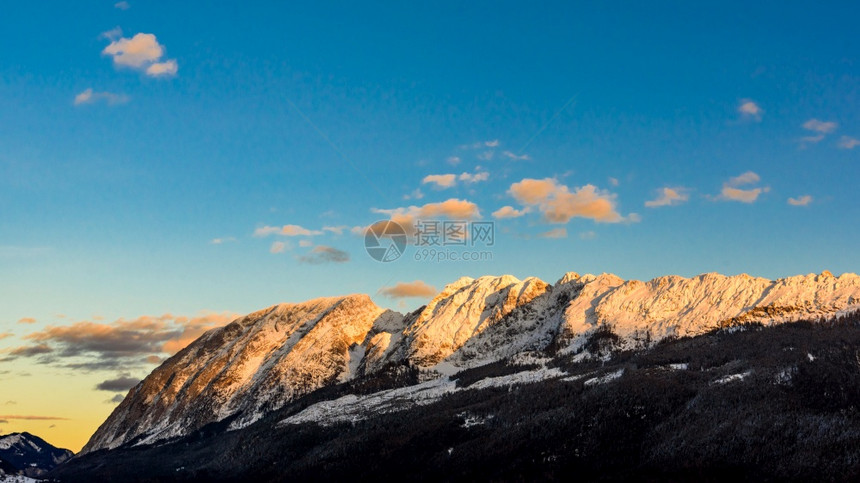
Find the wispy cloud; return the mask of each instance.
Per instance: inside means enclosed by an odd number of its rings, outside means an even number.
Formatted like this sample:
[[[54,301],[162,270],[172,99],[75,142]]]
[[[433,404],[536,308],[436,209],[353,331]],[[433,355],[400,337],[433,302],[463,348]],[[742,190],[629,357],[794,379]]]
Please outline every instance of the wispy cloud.
[[[757,122],[761,121],[764,110],[755,102],[749,99],[743,99],[738,106],[738,112],[744,120],[753,120]]]
[[[839,125],[835,122],[829,121],[823,121],[813,118],[803,123],[802,127],[807,130],[818,134],[800,137],[801,147],[805,147],[808,144],[814,144],[821,141],[830,133],[837,129]]]
[[[0,333],[0,340],[1,340],[15,336],[14,335],[14,333],[10,332],[4,332]]]
[[[788,198],[787,203],[793,206],[807,206],[813,201],[813,197],[810,195],[805,195],[795,198]]]
[[[40,357],[42,362],[70,367],[97,369],[135,366],[144,362],[144,357],[175,353],[208,330],[225,324],[236,318],[236,314],[226,313],[205,313],[196,317],[176,316],[169,314],[158,316],[142,316],[131,320],[119,319],[110,323],[100,323],[84,321],[62,326],[49,326],[42,330],[25,335],[23,339],[30,341],[32,345],[13,349],[7,352],[7,358]]]
[[[235,237],[225,237],[221,238],[215,238],[211,240],[210,239],[210,244],[219,245],[227,243],[235,242],[237,241]]]
[[[118,2],[114,4],[114,7],[121,10],[127,10],[131,7],[130,6],[129,2],[123,0]]]
[[[291,237],[300,236],[311,236],[322,235],[324,231],[316,230],[311,230],[298,225],[289,224],[278,227],[279,226],[265,226],[257,228],[254,232],[254,237],[263,237],[276,234],[279,235]]]
[[[752,171],[748,171],[727,181],[723,185],[720,195],[713,197],[709,197],[714,201],[733,201],[747,203],[754,203],[761,194],[769,191],[770,187],[760,187],[743,189],[739,187],[760,182],[760,176]]]
[[[860,145],[860,139],[855,138],[847,136],[842,136],[837,146],[842,149],[852,149]]]
[[[105,91],[101,92],[95,92],[92,88],[88,88],[75,96],[74,101],[74,105],[79,106],[79,105],[92,104],[99,102],[105,103],[109,105],[116,105],[126,103],[129,99],[127,95],[113,93]]]
[[[462,173],[458,176],[458,180],[466,183],[471,184],[486,181],[489,179],[489,173],[485,171],[477,171],[474,173],[470,173],[466,172]]]
[[[111,40],[110,44],[102,50],[102,54],[111,57],[116,67],[127,68],[141,71],[152,77],[171,76],[176,74],[178,70],[178,65],[175,59],[163,59],[165,51],[164,46],[158,42],[155,35],[148,33],[139,33],[130,38],[118,36],[115,30],[102,34]]]
[[[526,154],[518,155],[517,154],[510,151],[504,151],[503,150],[502,155],[510,159],[517,161],[530,160],[530,156]]]
[[[561,228],[556,228],[539,234],[538,237],[543,238],[558,239],[563,238],[567,238],[568,234],[566,228],[560,227]]]
[[[271,244],[270,249],[270,253],[275,254],[281,253],[287,250],[289,245],[285,242],[280,241],[276,241]]]
[[[306,255],[299,257],[299,262],[315,265],[329,263],[344,263],[349,261],[350,257],[347,252],[328,246],[320,245],[315,247]]]
[[[459,164],[462,161],[460,157],[456,156],[452,156],[446,159],[449,165],[455,166]]]
[[[417,298],[429,298],[437,294],[437,289],[420,280],[416,280],[412,282],[399,282],[393,286],[381,288],[379,292],[384,296],[388,298],[395,299],[416,297]]]
[[[645,202],[645,206],[651,208],[666,206],[673,206],[681,204],[689,200],[688,189],[681,187],[673,187],[675,188],[666,187],[659,189],[657,198]]]
[[[68,420],[68,418],[62,417],[53,416],[33,415],[0,415],[0,420],[17,420],[40,421],[57,421]]]
[[[345,230],[349,229],[349,227],[345,225],[339,225],[337,226],[323,226],[322,230],[325,232],[329,232],[334,234],[337,235],[342,235],[344,231]]]
[[[638,215],[632,214],[625,217],[619,214],[616,208],[616,196],[593,185],[589,184],[571,190],[565,185],[552,178],[538,179],[531,179],[527,178],[511,185],[508,193],[524,206],[537,208],[547,222],[554,223],[566,223],[575,217],[587,218],[599,222],[614,223],[627,221],[632,222],[638,221]]]
[[[19,324],[32,324],[36,323],[36,319],[31,317],[25,317],[20,319],[16,322]]]

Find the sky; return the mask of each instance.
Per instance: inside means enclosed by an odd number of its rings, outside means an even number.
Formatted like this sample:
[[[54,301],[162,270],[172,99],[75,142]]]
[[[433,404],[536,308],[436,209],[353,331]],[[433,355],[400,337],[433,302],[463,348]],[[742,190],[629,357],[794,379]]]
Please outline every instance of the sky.
[[[826,270],[836,273],[860,271],[860,195],[860,36],[856,35],[860,6],[852,2],[527,2],[410,3],[176,2],[172,1],[13,2],[4,6],[0,29],[0,434],[26,430],[77,451],[133,384],[164,359],[208,329],[269,305],[332,295],[367,292],[381,306],[403,311],[417,309],[444,286],[462,276],[501,275],[536,276],[552,284],[566,272],[615,274],[636,279],[715,272],[777,278]],[[380,263],[365,250],[367,228],[387,219],[403,225],[408,242],[398,259]],[[472,234],[436,246],[427,235],[447,221],[468,231],[482,221],[492,223],[493,243]]]

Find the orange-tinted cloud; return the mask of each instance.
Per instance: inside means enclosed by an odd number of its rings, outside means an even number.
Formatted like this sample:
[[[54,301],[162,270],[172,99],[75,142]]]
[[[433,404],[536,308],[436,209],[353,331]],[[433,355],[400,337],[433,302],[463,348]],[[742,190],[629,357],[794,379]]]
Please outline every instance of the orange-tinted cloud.
[[[528,206],[536,206],[549,223],[566,223],[575,217],[587,218],[599,222],[615,223],[625,221],[638,221],[638,216],[623,217],[616,211],[614,194],[599,189],[593,185],[589,184],[577,188],[573,191],[553,178],[543,179],[525,179],[510,186],[509,193],[522,204]]]
[[[414,297],[428,298],[434,296],[437,292],[436,288],[433,287],[420,280],[416,280],[412,282],[400,282],[390,287],[384,287],[379,291],[383,296],[394,299]]]
[[[650,208],[666,206],[673,206],[681,204],[685,202],[690,198],[685,188],[674,188],[664,187],[659,190],[657,198],[653,200],[646,201],[645,206]]]
[[[710,198],[714,200],[733,201],[748,203],[752,203],[756,201],[761,194],[770,191],[769,187],[748,188],[744,189],[739,187],[745,185],[758,183],[760,179],[759,175],[751,171],[749,171],[732,178],[723,184],[720,195]]]

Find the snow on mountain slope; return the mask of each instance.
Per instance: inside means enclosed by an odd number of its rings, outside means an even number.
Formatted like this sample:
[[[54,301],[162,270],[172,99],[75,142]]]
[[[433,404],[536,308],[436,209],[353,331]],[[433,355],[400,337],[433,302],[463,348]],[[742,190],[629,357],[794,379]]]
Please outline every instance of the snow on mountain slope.
[[[778,323],[836,313],[845,308],[860,305],[860,277],[854,274],[843,274],[840,278],[825,272],[819,275],[796,276],[772,281],[743,274],[731,277],[710,273],[691,278],[673,276],[659,277],[648,282],[626,281],[612,275],[569,277],[556,290],[574,287],[576,294],[566,308],[561,332],[566,340],[587,333],[601,324],[608,324],[615,333],[626,339],[649,337],[652,342],[673,335],[681,336],[696,335],[723,326],[744,322]]]
[[[428,305],[406,316],[379,308],[365,295],[316,299],[304,303],[278,305],[247,316],[206,334],[160,366],[134,388],[93,436],[82,452],[134,443],[149,443],[187,434],[209,423],[227,420],[231,429],[247,425],[286,403],[317,388],[375,373],[388,364],[408,364],[426,369],[425,377],[436,377],[528,352],[575,352],[597,328],[608,325],[626,344],[641,345],[671,336],[699,335],[711,329],[749,322],[777,323],[836,314],[860,306],[860,277],[849,273],[836,278],[829,272],[771,280],[740,275],[730,277],[710,273],[691,278],[664,276],[645,282],[623,279],[611,274],[594,275],[569,272],[553,286],[533,277],[521,281],[513,276],[462,278],[444,288]],[[403,391],[403,397],[408,398],[421,392]]]
[[[453,354],[470,340],[487,330],[518,307],[526,304],[536,297],[546,292],[549,286],[539,279],[531,278],[521,281],[509,275],[498,277],[482,277],[475,279],[464,277],[445,287],[426,307],[411,326],[404,331],[404,354],[413,363],[420,366],[432,366]]]
[[[164,363],[134,388],[93,436],[81,452],[114,447],[133,441],[147,443],[187,434],[205,425],[235,415],[234,425],[249,424],[266,412],[277,408],[293,398],[334,382],[350,368],[350,348],[364,340],[368,332],[379,319],[396,319],[399,314],[392,314],[378,307],[365,294],[338,298],[321,298],[298,304],[282,304],[243,317],[222,328],[211,330]]]
[[[57,448],[38,437],[26,432],[0,436],[0,461],[4,461],[27,476],[38,476],[45,473],[72,457],[73,453],[66,449]]]

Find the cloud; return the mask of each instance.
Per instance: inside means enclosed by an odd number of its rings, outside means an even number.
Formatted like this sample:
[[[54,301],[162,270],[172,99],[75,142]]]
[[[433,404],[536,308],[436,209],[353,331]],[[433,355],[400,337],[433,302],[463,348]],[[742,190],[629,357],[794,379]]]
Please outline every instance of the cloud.
[[[451,219],[468,220],[480,218],[480,213],[477,205],[469,201],[452,198],[442,202],[430,203],[420,206],[412,206],[393,209],[372,209],[372,212],[382,214],[389,215],[392,220],[404,226],[414,224],[414,220],[424,218],[429,219],[442,217]]]
[[[609,177],[608,180],[611,186],[615,187],[619,186],[620,183],[618,179],[613,177]]]
[[[528,208],[522,210],[518,210],[510,206],[504,206],[492,213],[493,217],[498,219],[513,218],[520,217],[524,215],[529,212]]]
[[[118,2],[114,4],[114,7],[121,10],[127,10],[130,8],[130,4],[126,1],[123,0]]]
[[[112,41],[118,39],[122,36],[122,29],[118,26],[112,29],[101,33],[99,38],[107,39]]]
[[[638,216],[623,217],[615,209],[615,195],[601,190],[590,184],[576,188],[572,191],[566,186],[561,184],[553,178],[544,179],[525,179],[511,185],[508,193],[524,206],[536,206],[547,222],[554,223],[566,223],[575,217],[587,218],[599,222],[613,223],[627,221],[638,221]]]
[[[827,134],[837,129],[838,125],[836,122],[828,121],[822,121],[813,118],[808,120],[802,125],[804,129],[816,132],[823,134]]]
[[[405,200],[416,199],[421,199],[424,197],[424,193],[419,189],[416,189],[410,193],[403,196],[404,201]]]
[[[384,287],[380,289],[380,293],[387,298],[396,299],[413,297],[428,298],[433,296],[437,293],[437,289],[420,280],[416,280],[412,282],[400,282],[390,287]]]
[[[40,421],[49,421],[68,420],[68,418],[52,416],[32,415],[0,415],[0,419],[8,421],[11,420],[17,420]]]
[[[485,181],[489,178],[489,173],[485,171],[480,172],[472,173],[465,172],[458,176],[458,180],[462,181],[468,184],[470,184]]]
[[[560,227],[561,228],[556,228],[539,234],[538,237],[541,238],[550,238],[552,239],[567,238],[568,234],[566,228]]]
[[[447,162],[453,166],[455,166],[461,162],[461,158],[457,156],[452,156],[448,158],[447,157]]]
[[[118,37],[116,30],[102,34],[111,40],[110,44],[103,49],[102,54],[111,56],[115,67],[129,68],[145,72],[148,75],[153,77],[175,75],[178,70],[178,65],[175,59],[162,60],[165,51],[164,46],[159,43],[155,35],[147,33],[139,33],[130,38]]]
[[[299,243],[299,247],[309,247],[313,246],[313,242],[310,240],[300,240]]]
[[[488,147],[498,147],[500,144],[499,140],[497,138],[496,140],[486,141],[484,143],[485,146]]]
[[[807,206],[813,201],[813,197],[810,195],[805,195],[795,198],[788,198],[787,203],[793,206]]]
[[[175,59],[171,59],[163,62],[154,63],[148,66],[145,71],[147,75],[154,77],[163,76],[172,76],[177,74],[178,70],[178,65]]]
[[[174,354],[208,330],[222,326],[236,318],[236,314],[225,312],[221,313],[205,313],[196,317],[176,316],[169,314],[158,316],[142,316],[131,320],[119,319],[110,323],[98,323],[90,321],[83,321],[63,326],[50,326],[22,337],[35,345],[16,349],[9,352],[11,358],[42,356],[45,363],[60,363],[68,367],[77,367],[87,369],[99,369],[121,366],[126,368],[142,362],[142,357],[157,354]]]
[[[349,261],[350,257],[348,253],[329,246],[320,245],[313,248],[308,255],[306,255],[299,257],[299,261],[303,263],[313,264],[336,263],[344,263]]]
[[[124,374],[117,378],[105,380],[96,385],[95,389],[105,391],[113,392],[122,391],[126,391],[138,384],[142,380],[132,377],[127,374]]]
[[[842,149],[852,149],[860,145],[860,139],[853,138],[848,136],[842,136],[837,146]]]
[[[223,238],[215,238],[210,241],[210,244],[218,245],[226,243],[234,242],[238,241],[233,237],[225,237]]]
[[[11,332],[2,332],[4,333],[0,333],[0,340],[14,336],[15,335]]]
[[[74,105],[92,104],[98,102],[103,102],[109,105],[115,105],[125,103],[129,100],[128,96],[105,91],[101,92],[96,92],[91,88],[87,88],[87,89],[76,95],[74,99]]]
[[[256,229],[253,235],[256,237],[263,237],[275,234],[291,237],[300,236],[311,236],[322,235],[324,231],[316,230],[310,230],[298,225],[289,224],[281,227],[271,226],[264,226]]]
[[[421,184],[435,184],[437,188],[442,189],[452,187],[456,184],[456,175],[452,174],[445,174],[441,175],[429,175],[424,177]]]
[[[753,101],[748,99],[743,99],[738,107],[738,111],[743,119],[755,120],[757,122],[761,120],[764,111],[757,103]]]
[[[597,234],[593,231],[584,231],[586,232],[582,232],[579,234],[579,238],[583,240],[591,240],[596,238]]]
[[[46,344],[36,344],[38,345],[27,346],[23,346],[11,349],[7,352],[12,358],[23,357],[29,357],[46,354],[53,352],[52,348]]]
[[[36,319],[34,318],[29,317],[25,317],[20,319],[16,322],[19,324],[32,324],[36,323]]]
[[[650,208],[666,206],[673,206],[681,204],[685,202],[689,199],[686,188],[675,188],[665,187],[660,189],[657,198],[653,200],[646,201],[645,206]]]
[[[288,247],[286,243],[281,241],[274,241],[270,247],[270,253],[275,254],[281,253],[287,250],[289,248]]]
[[[324,226],[321,231],[327,232],[325,231],[330,232],[336,235],[342,235],[344,231],[350,227],[344,225],[340,225],[338,226]]]
[[[495,153],[491,150],[489,150],[477,155],[478,159],[488,161],[493,159]]]
[[[770,187],[760,187],[748,189],[741,189],[740,186],[757,183],[760,181],[759,175],[751,171],[748,171],[727,181],[723,185],[720,195],[710,198],[715,201],[734,201],[746,203],[752,203],[756,201],[761,194],[769,191]]]
[[[125,398],[126,397],[121,394],[116,394],[110,399],[104,402],[107,402],[105,403],[117,404],[121,403]]]
[[[529,155],[525,154],[522,155],[518,155],[510,151],[504,151],[503,150],[502,155],[508,158],[516,161],[523,160],[530,160],[530,159]]]

